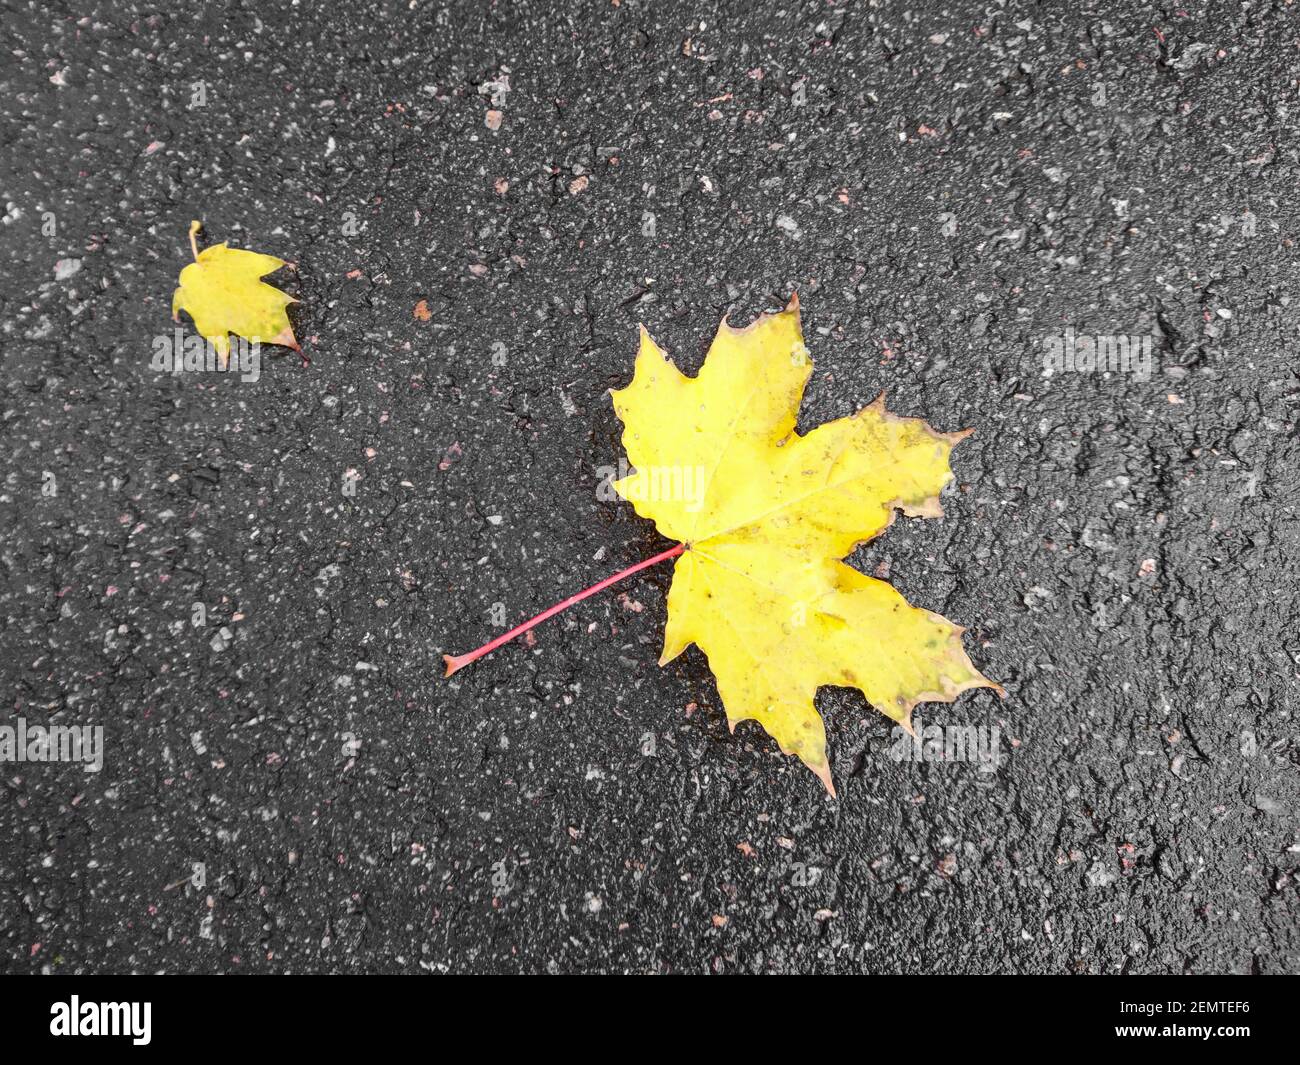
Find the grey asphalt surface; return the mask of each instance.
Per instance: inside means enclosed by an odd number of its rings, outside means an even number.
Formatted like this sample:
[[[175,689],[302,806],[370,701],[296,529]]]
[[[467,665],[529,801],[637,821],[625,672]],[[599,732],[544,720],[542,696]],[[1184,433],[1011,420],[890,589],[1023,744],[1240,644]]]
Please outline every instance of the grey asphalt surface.
[[[4,719],[104,726],[104,766],[0,765],[0,953],[6,971],[1283,973],[1300,971],[1297,528],[1297,15],[1290,4],[797,3],[439,5],[361,0],[312,12],[277,4],[6,3],[0,35],[0,350],[3,360],[0,604]],[[942,522],[901,519],[853,561],[962,625],[973,662],[1008,689],[919,708],[925,723],[999,728],[999,768],[894,760],[890,723],[844,689],[821,691],[839,801],[751,724],[731,735],[700,652],[658,668],[669,568],[644,572],[444,682],[438,661],[669,545],[626,504],[599,499],[600,468],[618,464],[620,428],[605,392],[629,380],[639,321],[693,373],[723,313],[740,325],[798,290],[814,369],[799,427],[851,413],[885,389],[892,410],[976,433],[957,449]],[[267,357],[259,380],[154,372],[150,344],[171,333],[170,300],[195,218],[205,239],[284,256],[302,353]],[[1065,330],[1152,336],[1154,373],[1043,373],[1044,339]]]

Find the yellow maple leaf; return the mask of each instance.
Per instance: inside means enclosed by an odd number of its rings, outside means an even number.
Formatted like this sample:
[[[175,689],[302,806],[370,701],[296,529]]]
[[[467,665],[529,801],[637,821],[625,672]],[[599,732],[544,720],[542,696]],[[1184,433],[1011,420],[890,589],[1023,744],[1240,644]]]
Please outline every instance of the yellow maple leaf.
[[[798,409],[812,367],[804,344],[797,295],[782,313],[763,316],[746,329],[733,329],[724,319],[697,378],[684,377],[643,328],[632,382],[610,394],[624,427],[623,445],[636,472],[614,483],[615,489],[666,536],[684,543],[670,587],[662,666],[694,642],[708,657],[732,731],[740,720],[756,719],[787,754],[797,754],[834,795],[823,723],[813,701],[819,685],[854,686],[879,711],[911,731],[911,709],[921,701],[952,702],[960,692],[979,686],[1003,690],[976,670],[962,647],[962,628],[932,612],[912,606],[887,583],[864,575],[838,560],[891,524],[897,509],[910,516],[941,517],[938,494],[951,479],[949,452],[968,432],[939,434],[919,419],[897,417],[886,410],[882,396],[855,415],[821,425],[802,437],[794,431]]]
[[[217,350],[223,370],[229,355],[229,334],[233,333],[256,343],[277,344],[301,351],[285,308],[297,300],[259,279],[286,265],[286,261],[270,255],[229,248],[225,242],[198,251],[195,236],[203,226],[196,220],[190,226],[189,236],[196,261],[183,268],[173,297],[172,316],[179,322],[179,311],[184,310],[191,316],[199,333]]]

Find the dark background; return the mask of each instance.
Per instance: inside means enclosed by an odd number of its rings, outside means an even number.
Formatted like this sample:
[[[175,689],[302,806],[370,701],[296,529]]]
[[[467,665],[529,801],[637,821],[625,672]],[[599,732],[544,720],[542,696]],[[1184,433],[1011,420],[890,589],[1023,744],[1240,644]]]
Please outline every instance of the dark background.
[[[326,5],[5,2],[0,48],[0,346],[3,362],[0,582],[5,719],[105,726],[106,766],[0,766],[0,954],[8,971],[1279,972],[1300,970],[1297,888],[1297,337],[1295,288],[1299,26],[1291,4],[459,3],[359,1]],[[444,682],[438,658],[493,637],[493,603],[512,623],[668,545],[627,504],[598,500],[599,471],[622,455],[607,390],[629,379],[639,321],[693,373],[723,313],[740,325],[799,290],[814,370],[800,428],[849,413],[887,389],[891,410],[977,433],[957,449],[944,521],[899,521],[854,561],[962,625],[973,661],[1008,689],[918,709],[924,721],[1000,727],[1001,768],[894,762],[889,724],[852,691],[821,691],[839,800],[750,723],[731,736],[700,652],[658,669],[669,568],[646,571]],[[303,352],[264,359],[261,381],[151,371],[152,339],[165,333],[191,218],[217,241],[284,256]],[[1081,333],[1153,335],[1156,375],[1042,374],[1043,339],[1069,326]],[[486,128],[491,83],[509,72],[500,130]]]

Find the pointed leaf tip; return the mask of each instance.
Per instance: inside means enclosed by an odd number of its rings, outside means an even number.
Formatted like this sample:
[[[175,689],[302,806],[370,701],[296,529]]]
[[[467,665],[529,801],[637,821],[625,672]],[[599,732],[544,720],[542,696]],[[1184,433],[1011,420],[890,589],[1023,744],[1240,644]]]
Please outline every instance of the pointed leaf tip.
[[[829,762],[819,766],[811,766],[809,767],[823,784],[831,799],[837,799],[837,794],[832,777]]]

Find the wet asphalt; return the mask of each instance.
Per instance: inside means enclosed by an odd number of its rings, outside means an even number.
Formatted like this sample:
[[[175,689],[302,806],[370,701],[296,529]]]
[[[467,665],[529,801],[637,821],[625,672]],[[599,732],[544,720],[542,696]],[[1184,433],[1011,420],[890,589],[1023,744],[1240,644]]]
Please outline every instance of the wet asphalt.
[[[102,766],[15,761],[0,767],[0,954],[5,972],[1300,972],[1297,701],[1299,532],[1296,15],[1289,4],[673,3],[457,4],[361,0],[316,11],[271,4],[151,5],[6,2],[0,40],[1,664],[8,724],[102,727]],[[670,544],[601,487],[623,455],[608,390],[628,382],[640,322],[693,373],[722,315],[741,325],[796,291],[815,368],[799,427],[852,413],[884,389],[891,409],[975,434],[958,447],[943,521],[900,519],[853,562],[963,626],[974,664],[1007,688],[919,709],[924,725],[979,729],[996,758],[946,762],[915,755],[855,692],[821,690],[838,801],[752,724],[730,734],[705,659],[696,650],[659,669],[669,569],[649,569],[445,681],[439,660]],[[152,365],[195,218],[205,239],[282,256],[302,354],[267,350],[256,375],[158,372]],[[1148,359],[1110,370],[1048,366],[1063,337],[1131,338]]]

